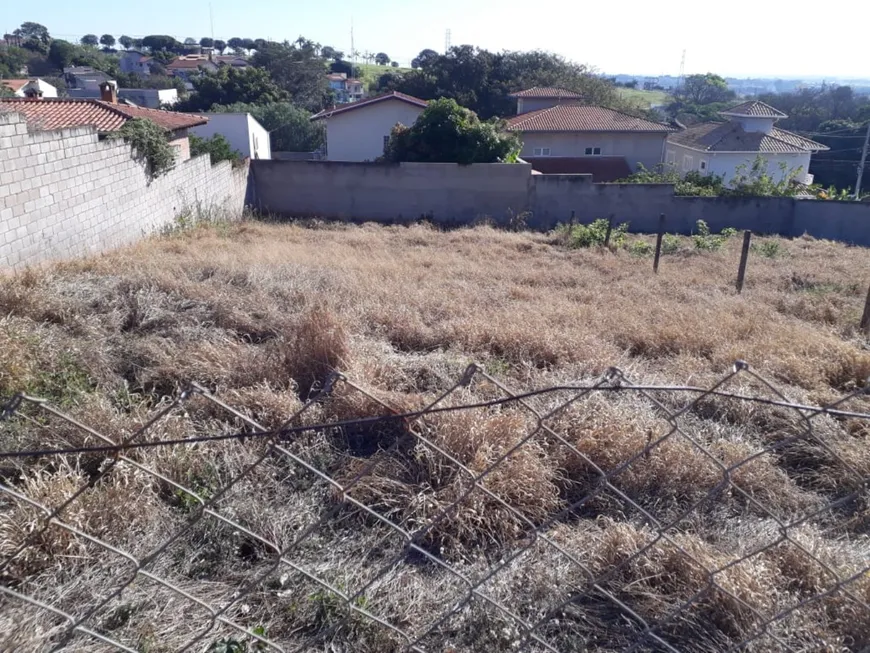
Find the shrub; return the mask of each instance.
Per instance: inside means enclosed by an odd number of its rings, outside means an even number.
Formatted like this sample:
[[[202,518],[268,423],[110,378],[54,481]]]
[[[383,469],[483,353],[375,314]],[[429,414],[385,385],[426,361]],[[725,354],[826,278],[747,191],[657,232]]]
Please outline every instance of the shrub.
[[[785,254],[785,250],[781,248],[780,243],[776,241],[765,241],[761,243],[752,245],[752,250],[767,258],[775,258],[784,254]]]
[[[561,224],[557,226],[556,233],[558,240],[563,244],[572,249],[602,246],[604,245],[608,228],[608,221],[603,219],[597,219],[589,225],[576,224],[570,225]],[[623,223],[612,228],[609,245],[615,248],[623,247],[629,223]]]
[[[696,224],[697,233],[692,236],[696,249],[707,251],[718,251],[727,239],[737,234],[737,230],[733,228],[725,228],[717,235],[712,234],[707,223],[703,220],[698,220]]]
[[[642,240],[635,240],[630,243],[627,248],[630,255],[641,257],[650,255],[654,249],[652,245],[646,241]]]
[[[662,244],[662,249],[661,251],[663,255],[674,254],[680,250],[680,240],[678,236],[671,234],[664,234]]]
[[[214,134],[211,138],[205,139],[195,135],[189,135],[190,142],[191,156],[199,156],[205,154],[209,155],[211,164],[214,165],[222,161],[229,161],[235,165],[242,163],[242,155],[237,151],[232,149],[232,147],[225,137],[220,134]]]
[[[126,122],[112,137],[122,138],[128,143],[132,145],[138,155],[146,161],[149,174],[153,177],[160,176],[173,168],[176,160],[175,152],[168,142],[166,132],[155,123],[148,119],[135,118]]]

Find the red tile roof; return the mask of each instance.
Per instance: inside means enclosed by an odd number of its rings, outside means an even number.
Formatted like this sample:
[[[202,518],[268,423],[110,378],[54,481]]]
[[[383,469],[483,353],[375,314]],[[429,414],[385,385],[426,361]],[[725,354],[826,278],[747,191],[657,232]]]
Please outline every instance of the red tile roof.
[[[424,108],[428,105],[427,101],[412,96],[397,92],[390,93],[345,104],[330,109],[326,109],[311,117],[311,120],[317,120],[329,117],[388,100],[398,100],[416,106]]]
[[[508,119],[508,129],[512,131],[527,132],[653,132],[668,133],[676,130],[668,125],[632,116],[607,108],[577,104],[564,104],[519,115]]]
[[[12,90],[14,92],[18,91],[30,81],[29,79],[7,79],[3,80],[0,80],[0,83]]]
[[[193,55],[191,56],[180,56],[175,59],[166,66],[166,70],[188,70],[192,69],[194,70],[202,66],[215,66],[215,64],[206,57],[201,55]]]
[[[721,115],[730,116],[744,116],[753,117],[774,118],[779,119],[788,117],[786,114],[771,106],[763,102],[757,101],[747,101],[720,113]]]
[[[0,108],[23,114],[28,122],[40,129],[51,130],[83,126],[93,126],[101,133],[116,131],[127,121],[134,118],[148,118],[168,132],[205,124],[209,121],[203,116],[139,107],[134,107],[90,99],[44,98],[38,100],[22,98],[1,98]]]
[[[509,97],[520,98],[552,98],[575,99],[581,99],[583,96],[575,92],[560,88],[552,87],[535,87],[513,93]]]
[[[712,152],[787,153],[829,150],[827,146],[775,127],[769,133],[757,132],[746,132],[738,122],[708,122],[693,125],[684,130],[669,136],[667,141],[698,150]]]
[[[631,175],[632,171],[625,158],[616,156],[608,157],[597,156],[593,157],[523,157],[523,159],[532,165],[534,171],[544,174],[591,174],[594,183],[606,183],[623,179]]]

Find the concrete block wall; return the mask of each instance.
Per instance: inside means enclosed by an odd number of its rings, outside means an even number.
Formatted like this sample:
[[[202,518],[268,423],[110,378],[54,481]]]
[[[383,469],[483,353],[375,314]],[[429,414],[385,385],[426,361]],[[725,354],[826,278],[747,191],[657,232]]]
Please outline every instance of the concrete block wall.
[[[319,217],[359,221],[402,222],[425,218],[444,225],[466,224],[485,216],[503,224],[521,212],[530,228],[547,230],[574,217],[581,224],[612,215],[617,223],[628,222],[632,232],[653,233],[658,229],[660,213],[665,215],[668,233],[692,234],[698,220],[705,220],[715,232],[727,227],[792,237],[807,233],[815,237],[834,239],[861,246],[870,246],[870,203],[832,202],[770,197],[677,197],[668,184],[594,184],[590,175],[534,175],[527,164],[479,164],[471,165],[406,163],[398,165],[300,161],[251,161],[251,197],[254,207],[266,212],[293,217]]]
[[[178,216],[196,213],[242,215],[247,187],[247,168],[234,170],[227,161],[212,167],[207,156],[185,161],[166,174],[151,180],[146,173],[144,164],[135,157],[131,147],[121,140],[100,140],[94,129],[89,127],[50,131],[30,131],[20,114],[0,114],[0,269],[15,269],[45,261],[95,253],[132,242],[174,223]]]

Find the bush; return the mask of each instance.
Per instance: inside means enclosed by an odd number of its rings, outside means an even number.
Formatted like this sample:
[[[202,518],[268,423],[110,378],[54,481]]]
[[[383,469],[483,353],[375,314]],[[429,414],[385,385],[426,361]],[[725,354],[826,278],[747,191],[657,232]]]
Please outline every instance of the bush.
[[[753,244],[751,247],[753,251],[758,253],[767,258],[776,258],[785,254],[785,250],[781,247],[779,242],[770,240],[772,241],[765,241],[759,244]]]
[[[654,249],[653,245],[643,240],[635,240],[630,243],[627,248],[630,255],[639,257],[648,256],[653,253]]]
[[[190,142],[191,156],[199,156],[205,154],[209,154],[211,164],[214,165],[222,161],[229,161],[234,165],[240,164],[242,160],[242,155],[237,151],[232,149],[232,147],[225,137],[220,134],[214,134],[211,138],[205,139],[195,135],[189,135]]]
[[[707,223],[703,220],[698,220],[696,224],[697,233],[692,236],[696,249],[707,251],[718,251],[727,239],[737,234],[737,230],[733,228],[725,228],[717,235],[712,234]]]
[[[558,240],[566,246],[572,249],[604,246],[608,227],[608,221],[603,219],[597,219],[589,225],[575,224],[571,225],[559,224],[555,230]],[[612,228],[609,245],[614,248],[618,248],[624,245],[628,223],[623,223]]]
[[[402,125],[396,125],[393,129],[384,153],[384,159],[393,162],[448,162],[464,164],[505,162],[511,163],[516,161],[521,149],[521,144],[516,134],[505,132],[500,122],[481,122],[475,113],[458,105],[455,100],[442,98],[431,102],[410,128]]]
[[[174,167],[176,160],[176,154],[167,141],[167,132],[150,120],[136,118],[128,121],[116,132],[111,137],[122,138],[134,148],[137,154],[145,160],[150,176],[156,177],[166,173]]]
[[[662,244],[662,249],[661,251],[663,255],[668,255],[677,253],[680,249],[680,240],[678,236],[671,234],[664,234]]]

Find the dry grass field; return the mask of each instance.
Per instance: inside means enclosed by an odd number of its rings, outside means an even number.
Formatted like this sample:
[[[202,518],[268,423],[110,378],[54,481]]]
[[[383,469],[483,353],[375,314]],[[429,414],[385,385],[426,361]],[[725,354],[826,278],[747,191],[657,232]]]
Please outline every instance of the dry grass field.
[[[614,365],[635,382],[710,387],[741,358],[792,401],[818,405],[852,392],[870,378],[870,347],[857,328],[870,275],[868,250],[808,239],[758,239],[742,296],[733,291],[740,245],[733,237],[718,251],[701,251],[684,237],[653,276],[651,257],[597,249],[568,250],[551,235],[499,231],[486,226],[443,232],[424,226],[238,223],[198,227],[111,253],[0,278],[0,399],[21,391],[44,399],[116,440],[130,434],[192,380],[268,428],[280,427],[334,368],[399,410],[419,408],[453,385],[472,360],[514,391],[594,380]],[[605,597],[605,591],[660,628],[656,635],[679,651],[724,651],[752,636],[772,617],[799,604],[743,650],[860,651],[870,646],[870,575],[856,576],[845,593],[829,571],[848,579],[870,561],[870,423],[824,416],[812,420],[818,440],[788,439],[805,426],[795,412],[705,398],[682,417],[681,426],[727,467],[764,451],[734,471],[724,491],[721,468],[638,395],[591,395],[559,412],[548,425],[569,443],[536,434],[507,458],[446,520],[430,520],[470,488],[442,453],[423,445],[391,446],[402,434],[329,430],[304,433],[285,444],[288,450],[340,482],[377,463],[350,491],[351,497],[410,531],[428,527],[422,545],[472,580],[521,545],[529,550],[479,589],[538,627],[536,634],[559,651],[620,651],[639,639],[642,628]],[[384,572],[355,604],[409,633],[421,633],[463,593],[463,580],[421,557],[388,564],[403,543],[391,530],[284,456],[269,457],[217,501],[215,509],[283,549],[325,514],[335,515],[288,555],[294,564],[350,593]],[[402,650],[403,640],[286,566],[273,570],[269,547],[217,520],[203,519],[154,560],[150,571],[206,602],[229,606],[226,616],[293,650],[376,652]],[[196,510],[197,499],[123,461],[61,514],[62,520],[137,557],[145,557]],[[4,568],[1,583],[77,615],[130,573],[130,563],[54,526]],[[87,624],[139,652],[175,651],[210,623],[204,608],[141,576]],[[427,438],[478,473],[538,428],[530,412],[514,404],[426,417]],[[133,451],[131,459],[208,499],[264,452],[262,441],[227,441]],[[0,461],[2,482],[30,498],[55,507],[106,465],[104,454]],[[523,635],[500,611],[477,599],[420,641],[430,651],[493,651],[517,649]],[[11,599],[0,598],[0,650],[48,651],[59,621]],[[0,450],[78,446],[97,442],[71,426],[30,412],[32,418],[0,423]],[[196,397],[149,433],[152,439],[233,433],[241,422]],[[298,418],[300,424],[383,414],[383,407],[345,386]],[[3,493],[0,497],[0,563],[7,558],[39,523],[35,509]],[[658,444],[610,480],[619,493],[599,492],[590,463],[609,472],[652,443]],[[497,387],[483,379],[459,391],[454,401],[470,402],[499,396]],[[540,525],[574,560],[527,538],[527,524]],[[112,648],[82,635],[63,645],[65,651],[106,651]],[[728,389],[768,397],[769,388],[740,376]],[[234,593],[259,574],[262,578],[242,602],[233,602]],[[219,626],[192,650],[205,650],[227,632]],[[870,412],[867,397],[850,400],[848,410]],[[535,405],[544,411],[565,398],[543,396]],[[649,515],[671,527],[662,541]],[[592,589],[588,576],[618,570]],[[675,411],[688,397],[662,396]],[[639,650],[668,650],[650,639]],[[781,523],[794,524],[783,541]]]

